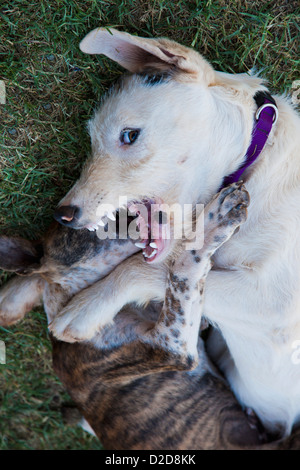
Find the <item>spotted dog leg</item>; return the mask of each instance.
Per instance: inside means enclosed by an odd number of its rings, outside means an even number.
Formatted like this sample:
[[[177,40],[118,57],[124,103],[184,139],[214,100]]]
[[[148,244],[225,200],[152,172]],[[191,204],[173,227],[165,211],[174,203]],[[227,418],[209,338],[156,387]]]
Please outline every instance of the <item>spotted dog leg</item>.
[[[230,238],[240,224],[246,220],[249,201],[249,196],[243,185],[235,183],[219,192],[206,207],[204,214],[204,246],[197,250],[184,250],[177,260],[172,263],[168,276],[164,304],[159,319],[153,328],[145,335],[153,345],[169,351],[174,358],[176,363],[188,369],[196,366],[198,358],[197,346],[202,310],[203,297],[206,277],[211,267],[211,257],[218,248]]]

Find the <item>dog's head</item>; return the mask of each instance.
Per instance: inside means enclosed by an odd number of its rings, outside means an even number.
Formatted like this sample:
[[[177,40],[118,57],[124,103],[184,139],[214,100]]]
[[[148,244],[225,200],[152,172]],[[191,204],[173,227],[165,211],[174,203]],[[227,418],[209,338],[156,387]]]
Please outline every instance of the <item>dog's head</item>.
[[[249,123],[244,125],[246,111],[237,94],[250,101],[254,85],[247,76],[239,80],[213,70],[209,63],[197,52],[166,39],[149,39],[136,37],[119,31],[99,28],[88,34],[80,44],[81,51],[90,54],[104,54],[121,65],[129,71],[107,96],[89,123],[92,146],[92,156],[86,164],[79,180],[61,202],[54,216],[59,222],[76,229],[84,227],[94,230],[103,223],[103,215],[114,219],[114,213],[123,205],[128,207],[141,202],[146,208],[146,216],[141,214],[140,225],[148,226],[150,209],[157,203],[171,208],[164,226],[158,213],[156,219],[161,236],[144,235],[140,237],[141,246],[145,245],[144,254],[149,262],[160,260],[170,251],[170,243],[165,241],[171,236],[166,228],[172,225],[174,218],[171,214],[173,204],[185,204],[206,203],[219,188],[224,177],[239,166],[239,160],[246,150],[252,127],[252,114]]]

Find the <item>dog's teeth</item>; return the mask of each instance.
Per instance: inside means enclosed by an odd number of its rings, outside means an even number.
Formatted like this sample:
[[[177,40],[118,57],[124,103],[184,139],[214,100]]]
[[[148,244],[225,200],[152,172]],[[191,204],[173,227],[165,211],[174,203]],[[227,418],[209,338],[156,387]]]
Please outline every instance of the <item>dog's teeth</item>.
[[[107,216],[110,220],[115,221],[116,219],[113,213],[114,212],[109,212],[108,211]]]
[[[147,254],[144,250],[143,253],[144,257],[149,258],[149,254],[148,256]]]
[[[148,258],[152,258],[153,257],[157,254],[157,250],[153,250],[152,252],[148,257]]]
[[[145,248],[146,247],[146,243],[144,242],[136,242],[135,245],[136,246],[140,248]]]
[[[97,229],[94,227],[88,227],[86,228],[90,231],[94,231]]]
[[[152,242],[148,245],[150,245],[150,247],[157,249],[158,248],[156,242]]]

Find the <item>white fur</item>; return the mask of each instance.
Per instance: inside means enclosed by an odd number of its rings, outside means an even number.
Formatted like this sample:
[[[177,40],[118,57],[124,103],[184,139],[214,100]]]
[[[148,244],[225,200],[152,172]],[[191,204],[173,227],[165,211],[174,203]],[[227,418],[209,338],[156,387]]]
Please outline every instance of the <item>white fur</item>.
[[[234,361],[225,366],[225,372],[237,395],[242,403],[253,408],[267,426],[273,429],[276,424],[283,427],[284,432],[290,432],[292,425],[300,419],[300,366],[292,362],[293,342],[300,339],[300,248],[299,227],[300,217],[299,208],[300,198],[299,119],[286,100],[276,96],[280,119],[268,141],[266,147],[258,161],[245,178],[247,182],[246,186],[251,196],[247,222],[233,238],[215,256],[215,266],[223,269],[212,271],[208,276],[206,289],[205,312],[209,318],[218,324],[226,341]]]
[[[215,72],[200,55],[171,41],[136,38],[112,30],[112,35],[99,28],[85,39],[83,50],[92,53],[105,53],[131,71],[142,71],[151,64],[151,68],[176,67],[176,73],[171,81],[147,88],[138,76],[128,77],[120,91],[111,94],[89,124],[94,153],[79,181],[64,199],[64,203],[78,205],[83,210],[82,223],[96,223],[96,209],[100,194],[104,203],[111,203],[117,208],[119,195],[127,195],[129,199],[140,199],[144,196],[158,197],[168,204],[198,202],[206,203],[219,188],[224,177],[239,167],[250,143],[256,107],[253,97],[257,91],[265,89],[261,79],[243,74],[233,75]],[[251,197],[248,220],[231,240],[216,253],[214,270],[208,276],[206,290],[205,315],[219,327],[229,348],[232,359],[225,353],[220,363],[234,391],[242,403],[254,409],[265,425],[272,430],[280,429],[284,433],[290,432],[292,425],[300,421],[300,366],[292,363],[293,341],[300,339],[300,250],[299,229],[300,207],[300,119],[286,98],[276,96],[279,118],[258,161],[242,176]],[[137,127],[142,129],[139,141],[127,148],[119,146],[120,131],[127,127]],[[142,285],[131,300],[145,301]],[[139,54],[139,50],[148,52],[146,56]],[[164,58],[161,54],[162,50],[169,52]]]

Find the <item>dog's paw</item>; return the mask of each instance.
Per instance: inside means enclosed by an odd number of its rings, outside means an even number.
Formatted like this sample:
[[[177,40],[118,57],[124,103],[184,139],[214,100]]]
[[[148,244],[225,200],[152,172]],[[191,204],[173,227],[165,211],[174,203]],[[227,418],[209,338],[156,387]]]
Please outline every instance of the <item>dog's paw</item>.
[[[105,326],[112,323],[114,317],[120,309],[119,305],[114,301],[114,297],[105,289],[101,289],[100,286],[95,285],[86,289],[74,296],[70,302],[64,307],[49,325],[49,329],[56,338],[70,343],[88,340],[92,338]]]
[[[89,340],[98,333],[104,327],[112,323],[115,316],[128,301],[126,295],[124,299],[121,294],[116,296],[112,294],[112,287],[111,280],[108,282],[101,281],[87,288],[75,295],[67,305],[63,308],[49,325],[49,329],[56,338],[68,342],[73,342]]]
[[[76,325],[76,322],[71,322],[68,324],[65,323],[64,319],[60,318],[57,318],[51,322],[48,327],[50,332],[54,335],[56,339],[66,342],[71,343],[79,342],[91,339],[95,334],[89,334],[85,331],[83,331],[82,325]]]
[[[88,311],[83,307],[81,308],[77,305],[74,306],[71,301],[54,319],[48,326],[50,332],[59,340],[71,343],[83,341],[91,339],[96,333],[95,329],[88,319],[89,315]]]
[[[0,291],[0,326],[7,327],[12,325],[23,319],[26,313],[26,309],[21,305],[17,305],[12,299],[10,295],[1,295]]]
[[[250,197],[244,185],[240,182],[238,183],[234,183],[220,191],[205,208],[205,244],[209,244],[213,248],[217,248],[227,241],[242,223],[246,222],[247,216],[247,208],[250,202]]]
[[[0,326],[5,327],[11,326],[19,321],[23,318],[25,314],[21,314],[17,316],[13,316],[12,312],[5,310],[0,304]]]
[[[44,287],[44,280],[38,276],[23,277],[17,276],[10,280],[7,284],[0,289],[0,326],[10,326],[23,319],[26,313],[31,311],[30,310],[34,307],[41,304],[42,294]]]

